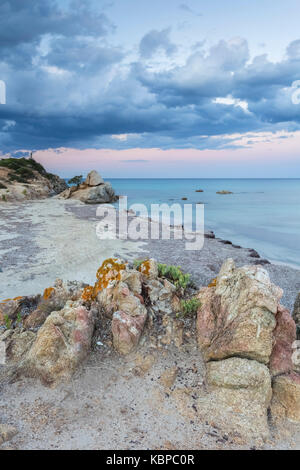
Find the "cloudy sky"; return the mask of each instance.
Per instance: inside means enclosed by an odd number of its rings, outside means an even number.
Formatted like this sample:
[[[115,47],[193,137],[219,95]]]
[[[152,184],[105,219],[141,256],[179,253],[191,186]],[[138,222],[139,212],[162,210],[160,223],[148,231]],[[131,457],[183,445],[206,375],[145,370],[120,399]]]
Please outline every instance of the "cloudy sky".
[[[300,80],[300,59],[299,0],[111,0],[0,0],[0,79],[6,83],[6,104],[0,104],[0,155],[21,155],[34,149],[36,158],[50,170],[66,176],[96,168],[106,177],[300,177]]]

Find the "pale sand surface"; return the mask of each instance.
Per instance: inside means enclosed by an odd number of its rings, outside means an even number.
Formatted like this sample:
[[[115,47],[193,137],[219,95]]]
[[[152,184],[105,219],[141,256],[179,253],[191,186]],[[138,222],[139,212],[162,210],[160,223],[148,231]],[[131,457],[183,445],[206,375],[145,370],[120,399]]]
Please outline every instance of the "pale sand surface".
[[[71,383],[60,385],[56,390],[49,390],[30,378],[10,383],[0,383],[0,416],[2,422],[16,426],[20,433],[6,446],[19,449],[125,449],[217,449],[250,448],[254,445],[228,433],[218,425],[208,424],[201,416],[197,401],[202,392],[205,371],[202,360],[192,335],[191,341],[181,350],[170,347],[163,351],[157,351],[141,345],[139,351],[126,358],[121,358],[100,346],[95,347],[88,360],[78,371]],[[95,207],[83,205],[77,202],[49,199],[17,206],[8,204],[0,206],[0,268],[0,298],[41,292],[58,277],[68,280],[78,280],[93,284],[97,269],[102,260],[116,254],[126,259],[152,256],[165,263],[181,265],[185,271],[190,272],[198,285],[204,285],[216,275],[224,259],[232,256],[239,265],[259,262],[249,256],[249,250],[226,245],[217,240],[206,239],[204,249],[199,252],[184,252],[184,241],[173,240],[141,242],[123,241],[101,241],[97,239],[95,231],[97,220]],[[283,266],[265,265],[273,280],[285,289],[284,304],[291,308],[300,285],[299,271]],[[263,448],[300,449],[300,429],[289,423],[266,442]],[[178,375],[171,390],[166,390],[160,383],[160,376],[167,368],[178,366]],[[150,365],[143,372],[137,367],[143,354],[142,364]]]
[[[83,221],[68,209],[80,207],[81,203],[76,201],[67,201],[54,198],[19,204],[0,204],[0,269],[0,299],[14,297],[18,295],[28,295],[40,293],[47,287],[53,284],[56,278],[83,281],[90,284],[94,283],[97,270],[103,261],[118,252],[123,258],[130,259],[130,251],[138,252],[142,243],[137,244],[129,241],[109,240],[99,240],[96,235],[97,218],[95,205],[88,218]]]

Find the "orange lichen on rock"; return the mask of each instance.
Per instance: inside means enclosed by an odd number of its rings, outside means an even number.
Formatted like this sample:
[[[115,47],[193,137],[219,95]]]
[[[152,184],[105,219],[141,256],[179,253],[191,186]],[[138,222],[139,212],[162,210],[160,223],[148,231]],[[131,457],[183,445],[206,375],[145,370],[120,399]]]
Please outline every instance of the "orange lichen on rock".
[[[142,262],[138,269],[140,272],[146,276],[149,276],[151,264],[149,259]]]
[[[44,300],[48,300],[50,298],[52,294],[55,290],[53,287],[49,287],[45,289],[43,294],[43,298]]]
[[[216,287],[217,280],[215,277],[208,285],[208,287]]]
[[[9,302],[10,301],[14,299],[9,298],[8,299],[2,300],[1,303]]]
[[[103,262],[101,266],[98,270],[96,276],[97,280],[94,286],[88,286],[84,288],[81,298],[85,301],[90,301],[94,300],[99,292],[108,287],[111,282],[121,280],[121,272],[126,269],[126,264],[115,258],[109,258]]]
[[[99,292],[108,287],[109,284],[114,281],[121,281],[121,271],[124,271],[126,268],[126,264],[115,258],[109,258],[103,262],[101,266],[98,270],[96,275],[97,279],[94,287],[93,294],[93,298],[95,298]]]
[[[88,286],[84,288],[81,298],[85,301],[87,302],[92,300],[94,288],[93,286]]]
[[[19,300],[23,298],[23,296],[18,296],[13,299],[15,301]]]

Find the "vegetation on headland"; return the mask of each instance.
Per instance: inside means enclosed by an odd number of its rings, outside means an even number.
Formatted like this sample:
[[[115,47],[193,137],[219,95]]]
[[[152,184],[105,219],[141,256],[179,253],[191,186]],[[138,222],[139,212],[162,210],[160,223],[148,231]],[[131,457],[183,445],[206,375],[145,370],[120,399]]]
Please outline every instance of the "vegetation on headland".
[[[42,165],[33,159],[19,158],[9,158],[5,159],[0,159],[0,167],[3,167],[13,171],[8,174],[8,180],[11,182],[15,181],[21,183],[27,183],[31,180],[35,180],[36,176],[35,172],[39,173],[42,176],[50,180],[50,181],[54,179],[55,175],[48,173]],[[5,189],[3,183],[1,189]]]

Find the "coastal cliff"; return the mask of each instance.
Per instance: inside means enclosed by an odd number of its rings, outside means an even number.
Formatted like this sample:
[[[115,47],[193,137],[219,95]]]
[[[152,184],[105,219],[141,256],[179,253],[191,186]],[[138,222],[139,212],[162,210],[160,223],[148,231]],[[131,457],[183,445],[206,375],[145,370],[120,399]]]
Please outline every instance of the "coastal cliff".
[[[65,181],[58,176],[47,172],[44,167],[33,159],[17,158],[0,159],[0,202],[14,202],[37,199],[43,199],[59,193],[63,191],[68,187]]]

